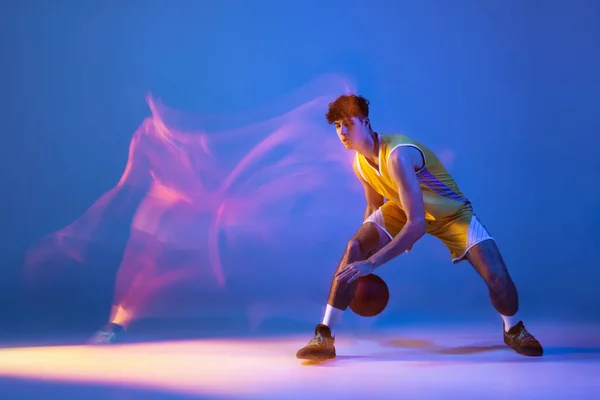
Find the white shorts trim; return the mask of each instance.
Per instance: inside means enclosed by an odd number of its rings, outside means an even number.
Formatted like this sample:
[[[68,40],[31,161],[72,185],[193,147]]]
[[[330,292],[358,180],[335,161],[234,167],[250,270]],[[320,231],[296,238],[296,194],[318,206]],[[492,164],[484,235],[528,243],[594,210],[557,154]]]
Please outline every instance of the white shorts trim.
[[[466,249],[460,256],[452,259],[452,263],[457,263],[463,260],[470,249],[476,245],[486,240],[494,240],[494,239],[480,222],[474,214],[470,222],[467,238]],[[363,223],[373,223],[385,233],[392,241],[393,237],[385,228],[385,222],[382,214],[381,209],[376,209]]]
[[[468,232],[467,237],[466,250],[458,257],[452,259],[452,262],[455,263],[462,261],[465,257],[467,253],[471,248],[480,243],[486,240],[494,240],[492,236],[488,232],[485,228],[480,222],[475,215],[473,215],[470,223]]]
[[[391,241],[393,239],[392,235],[385,229],[385,222],[380,208],[379,208],[371,214],[363,223],[372,223],[379,227],[383,232],[387,234]]]

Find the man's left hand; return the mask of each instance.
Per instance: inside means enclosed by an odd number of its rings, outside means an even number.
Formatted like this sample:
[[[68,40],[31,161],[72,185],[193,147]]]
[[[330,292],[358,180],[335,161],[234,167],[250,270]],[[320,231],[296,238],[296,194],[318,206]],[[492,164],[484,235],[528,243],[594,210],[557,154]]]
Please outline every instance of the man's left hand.
[[[368,275],[372,273],[374,269],[374,267],[370,262],[366,261],[359,261],[352,263],[348,264],[335,274],[338,281],[342,282],[351,283],[360,277]]]

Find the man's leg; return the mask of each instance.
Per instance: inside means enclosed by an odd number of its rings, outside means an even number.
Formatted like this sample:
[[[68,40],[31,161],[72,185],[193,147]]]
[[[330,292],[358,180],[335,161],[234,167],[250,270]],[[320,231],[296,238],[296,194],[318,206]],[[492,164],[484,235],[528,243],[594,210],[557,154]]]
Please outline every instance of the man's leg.
[[[297,358],[321,360],[335,357],[334,339],[333,330],[354,296],[357,282],[355,280],[352,284],[338,282],[334,274],[323,322],[316,327],[315,336],[306,346],[298,351]],[[357,261],[364,260],[390,242],[390,237],[380,226],[371,222],[365,222],[349,242],[335,273],[348,264]]]
[[[522,355],[543,355],[543,349],[539,343],[525,328],[518,315],[519,302],[517,290],[496,244],[485,228],[478,220],[469,206],[464,208],[454,219],[442,221],[431,227],[429,233],[443,241],[450,251],[453,262],[456,263],[467,259],[487,285],[492,304],[504,321],[504,327],[503,331],[505,343]]]
[[[343,256],[334,274],[331,285],[327,304],[328,308],[332,308],[340,312],[345,311],[354,297],[357,283],[356,280],[349,284],[336,281],[335,274],[344,267],[352,262],[361,261],[366,259],[390,242],[390,237],[377,225],[370,222],[366,222],[362,226],[348,243]],[[334,329],[334,323],[329,323],[324,319],[323,324],[328,325],[330,329]]]
[[[473,246],[466,254],[467,259],[482,278],[488,286],[491,301],[496,310],[500,313],[504,321],[504,342],[522,355],[539,356],[543,355],[543,349],[539,342],[526,329],[517,314],[519,305],[517,290],[494,240],[488,239]]]
[[[512,317],[517,315],[518,309],[518,293],[497,246],[494,240],[489,239],[481,242],[472,247],[466,254],[467,259],[482,278],[488,286],[491,301],[496,310],[504,317]],[[504,321],[509,324],[506,328],[507,331],[519,321],[513,322],[508,318]]]

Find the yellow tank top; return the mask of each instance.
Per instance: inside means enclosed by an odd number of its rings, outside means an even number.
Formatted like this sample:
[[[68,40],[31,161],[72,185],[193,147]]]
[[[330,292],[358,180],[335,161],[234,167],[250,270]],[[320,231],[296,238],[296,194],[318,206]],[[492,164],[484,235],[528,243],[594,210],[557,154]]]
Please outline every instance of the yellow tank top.
[[[424,167],[416,172],[422,190],[426,220],[431,221],[453,216],[466,207],[471,207],[470,202],[461,192],[456,182],[433,152],[421,144],[402,134],[379,134],[379,170],[373,166],[361,155],[356,153],[355,162],[362,177],[373,189],[387,200],[401,207],[397,186],[388,172],[387,163],[390,153],[399,146],[411,146],[418,149],[421,153],[425,162]]]

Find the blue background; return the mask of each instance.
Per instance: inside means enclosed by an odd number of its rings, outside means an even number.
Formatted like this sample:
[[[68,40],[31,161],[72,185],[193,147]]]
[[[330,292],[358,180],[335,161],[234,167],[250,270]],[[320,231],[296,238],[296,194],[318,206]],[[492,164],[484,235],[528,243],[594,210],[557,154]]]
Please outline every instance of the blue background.
[[[382,133],[403,131],[437,151],[449,149],[455,154],[449,169],[474,204],[477,214],[497,240],[519,290],[524,319],[568,320],[598,320],[599,298],[595,291],[600,281],[597,258],[600,200],[598,182],[600,63],[600,3],[591,0],[565,1],[318,1],[222,1],[124,2],[4,2],[0,14],[2,34],[0,65],[2,132],[0,155],[2,182],[0,247],[3,255],[0,297],[3,318],[17,325],[44,317],[27,313],[30,298],[19,289],[23,252],[43,235],[62,228],[82,214],[98,198],[117,183],[124,170],[131,135],[149,113],[143,94],[153,92],[172,108],[191,113],[234,113],[271,103],[324,73],[344,73],[356,82],[359,93],[371,99],[373,127]],[[370,323],[453,320],[500,321],[488,301],[485,285],[466,263],[452,266],[441,242],[426,236],[412,253],[380,269],[394,296],[387,312]],[[314,263],[289,261],[283,282],[279,273],[277,286],[300,282],[317,289],[309,294],[305,288],[288,295],[297,299],[278,316],[289,318],[299,314],[308,332],[320,319],[329,283],[334,265],[325,267],[315,251]],[[85,296],[76,309],[65,307],[59,296],[75,299],[90,287],[61,293],[48,293],[45,323],[90,330],[106,320],[112,287],[109,278],[94,301]],[[323,242],[336,244],[336,261],[351,231],[326,230]],[[356,215],[347,216],[351,222],[363,216],[362,199],[357,199]],[[118,257],[108,260],[114,274]],[[348,325],[362,322],[350,315]],[[258,274],[249,287],[266,277]]]

